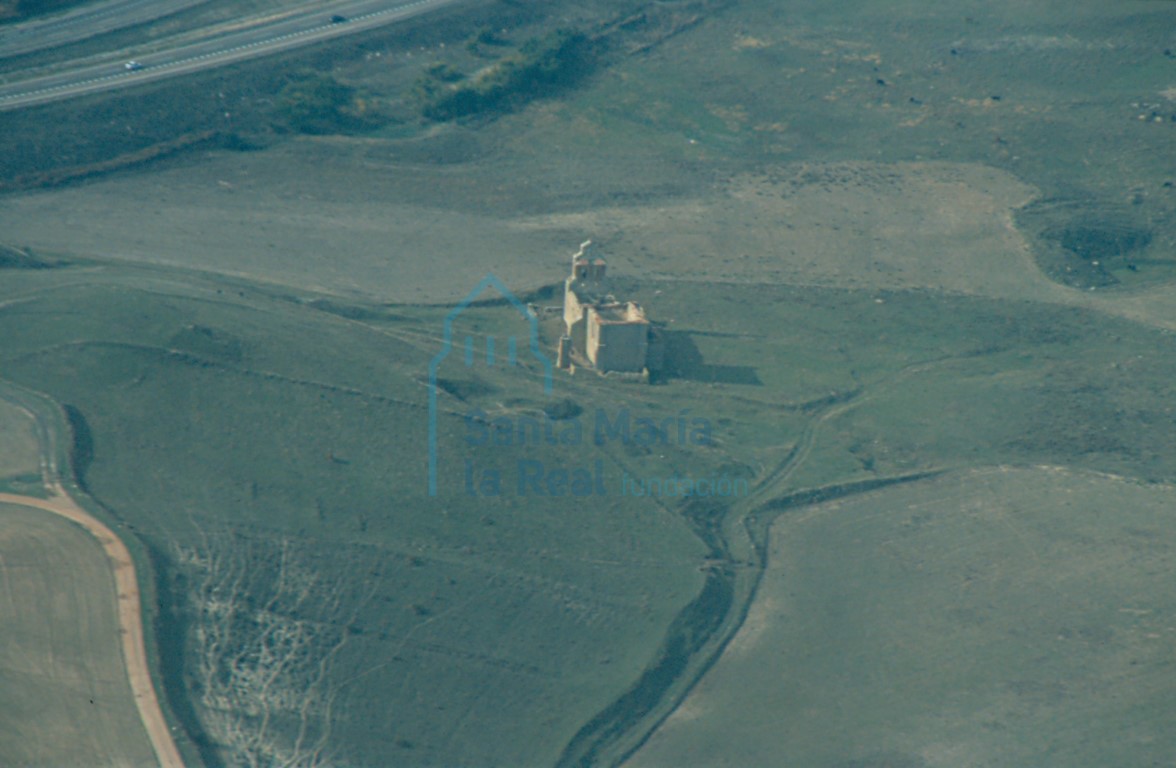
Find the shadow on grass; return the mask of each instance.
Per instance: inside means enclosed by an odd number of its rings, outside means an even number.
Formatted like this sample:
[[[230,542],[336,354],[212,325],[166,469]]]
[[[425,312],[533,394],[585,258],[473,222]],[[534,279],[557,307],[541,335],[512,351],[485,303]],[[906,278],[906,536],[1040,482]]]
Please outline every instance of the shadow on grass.
[[[706,362],[692,337],[691,332],[661,330],[665,345],[665,364],[662,374],[663,379],[683,379],[692,381],[753,386],[763,386],[756,369],[750,366],[711,364]]]

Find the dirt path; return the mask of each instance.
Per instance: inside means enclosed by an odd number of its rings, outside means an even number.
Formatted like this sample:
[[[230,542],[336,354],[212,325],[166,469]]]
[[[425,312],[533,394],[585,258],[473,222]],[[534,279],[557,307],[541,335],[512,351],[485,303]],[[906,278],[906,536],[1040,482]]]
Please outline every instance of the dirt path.
[[[110,529],[79,506],[58,483],[50,487],[52,494],[49,500],[0,492],[0,502],[32,507],[54,513],[80,525],[99,541],[112,564],[117,592],[118,615],[124,660],[135,702],[161,768],[185,768],[162,711],[150,675],[143,631],[140,594],[134,565],[126,546]]]

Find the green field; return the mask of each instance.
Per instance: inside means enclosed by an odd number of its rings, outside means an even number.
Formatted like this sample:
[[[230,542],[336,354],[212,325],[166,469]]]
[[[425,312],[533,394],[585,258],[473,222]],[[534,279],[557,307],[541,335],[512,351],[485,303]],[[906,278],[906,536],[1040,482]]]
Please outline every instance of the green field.
[[[163,656],[178,665],[176,687],[209,743],[229,754],[299,760],[321,753],[367,765],[398,753],[413,761],[552,761],[578,726],[622,691],[652,657],[672,616],[699,588],[702,547],[671,512],[634,499],[554,499],[530,506],[468,498],[459,486],[429,500],[424,479],[425,397],[418,375],[438,341],[432,318],[377,327],[343,319],[303,302],[256,293],[218,300],[214,281],[162,292],[152,276],[131,272],[76,286],[69,269],[16,276],[22,290],[43,291],[36,323],[15,309],[6,315],[4,369],[17,381],[35,382],[67,406],[79,445],[73,460],[84,488],[119,515],[155,551],[171,622],[159,634],[177,639]]]
[[[42,493],[40,470],[40,456],[34,420],[30,415],[9,402],[0,400],[0,491],[36,495]]]
[[[1158,479],[1174,474],[1163,425],[1145,416],[1163,410],[1171,360],[1138,361],[1162,334],[1085,310],[894,292],[880,305],[872,291],[642,282],[627,287],[661,315],[697,319],[671,330],[671,371],[653,387],[560,373],[552,399],[541,394],[539,368],[466,368],[458,358],[440,367],[440,494],[427,496],[427,391],[422,378],[439,346],[444,308],[347,304],[175,272],[122,267],[97,272],[79,266],[12,273],[6,289],[39,297],[0,313],[1,363],[11,379],[65,403],[76,437],[74,464],[83,486],[152,550],[165,603],[161,637],[172,702],[210,758],[318,759],[364,765],[398,753],[408,762],[549,763],[610,701],[626,701],[618,725],[657,716],[692,677],[640,677],[659,658],[696,668],[750,593],[754,570],[712,570],[703,593],[703,559],[752,557],[722,526],[725,513],[745,511],[783,491],[1001,461],[1132,467]],[[529,444],[471,449],[465,414],[534,415],[552,403],[577,403],[589,428],[598,408],[615,418],[620,409],[673,423],[684,410],[713,422],[708,444]],[[618,477],[703,476],[719,471],[750,479],[756,496],[704,505],[620,495]],[[520,458],[559,468],[602,465],[605,496],[522,497],[509,479]],[[485,304],[462,315],[459,331],[482,338],[520,332],[518,314],[507,304]],[[497,497],[469,495],[461,467],[465,458],[502,471],[508,482]],[[587,754],[601,755],[622,733],[601,725],[580,737]],[[1102,436],[1098,452],[1069,433],[1077,426]],[[1119,381],[1116,365],[1134,365],[1129,384]],[[751,317],[723,308],[753,305],[761,310]],[[1116,417],[1128,401],[1141,417]],[[800,359],[821,375],[797,375]],[[1083,393],[1108,389],[1105,401]]]
[[[1170,724],[1172,707],[1173,593],[1167,586],[1173,545],[1171,486],[1146,485],[1104,475],[1045,468],[967,472],[787,512],[773,526],[768,567],[743,626],[713,669],[627,766],[803,765],[824,768],[903,766],[917,767],[1052,764],[1074,767],[1163,763],[1176,747]]]
[[[151,764],[155,756],[135,706],[122,660],[114,583],[108,560],[98,543],[83,529],[44,510],[0,503],[0,722],[0,754],[6,764],[38,766],[102,764],[133,767]]]
[[[1085,754],[1138,764],[1169,748],[1171,667],[1150,645],[1168,600],[1163,505],[1176,474],[1172,424],[1176,204],[1170,158],[1176,106],[1163,3],[815,3],[602,0],[541,10],[503,3],[182,80],[0,116],[0,182],[97,162],[196,131],[219,130],[240,140],[60,187],[7,190],[0,203],[0,377],[56,401],[74,478],[141,558],[165,696],[189,747],[208,766],[559,766],[774,763],[841,766],[1038,764]],[[617,296],[639,300],[667,336],[669,368],[649,386],[563,371],[544,394],[542,360],[502,365],[503,339],[529,332],[514,307],[487,293],[454,323],[455,348],[437,370],[437,496],[428,494],[430,363],[441,350],[446,314],[489,272],[538,308],[557,305],[569,255],[588,236],[602,247]],[[479,29],[504,30],[504,52],[564,24],[601,35],[600,59],[576,86],[456,125],[418,120],[405,99],[419,73],[440,63],[471,71],[497,56],[462,45]],[[274,94],[307,67],[354,87],[387,122],[361,135],[295,136],[275,117]],[[0,489],[33,493],[40,484],[35,425],[17,411],[0,409]],[[747,495],[705,499],[625,495],[624,478],[714,477],[745,481]],[[477,424],[545,419],[580,437],[476,442]],[[594,440],[599,417],[650,419],[668,430],[655,441]],[[465,365],[460,343],[498,341],[498,365]],[[0,763],[43,760],[23,746],[0,741]],[[544,314],[539,345],[553,357],[560,322]],[[593,478],[586,496],[556,482],[564,471]],[[678,423],[708,422],[706,440],[679,439]],[[192,14],[261,8],[222,0]],[[524,466],[555,480],[519,485]],[[1124,507],[1112,523],[1095,503]]]

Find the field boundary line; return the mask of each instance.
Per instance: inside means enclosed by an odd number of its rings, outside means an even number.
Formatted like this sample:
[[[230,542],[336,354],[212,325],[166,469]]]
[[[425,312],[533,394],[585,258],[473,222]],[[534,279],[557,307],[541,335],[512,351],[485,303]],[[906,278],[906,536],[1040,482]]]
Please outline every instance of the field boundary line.
[[[51,496],[47,499],[0,492],[0,502],[39,509],[58,515],[80,526],[98,541],[112,565],[116,591],[116,602],[121,639],[120,644],[129,683],[139,715],[161,768],[185,768],[162,711],[150,673],[142,623],[141,601],[135,566],[128,550],[120,538],[103,523],[86,512],[65,490],[58,481],[47,486]]]

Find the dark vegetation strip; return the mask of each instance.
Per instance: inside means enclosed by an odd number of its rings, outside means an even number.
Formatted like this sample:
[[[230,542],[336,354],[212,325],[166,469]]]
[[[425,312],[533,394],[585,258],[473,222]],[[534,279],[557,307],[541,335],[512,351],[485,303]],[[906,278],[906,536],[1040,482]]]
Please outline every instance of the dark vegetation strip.
[[[64,265],[60,262],[52,263],[41,259],[31,254],[27,249],[21,249],[0,244],[0,269],[32,270],[50,269]]]
[[[421,115],[429,120],[445,121],[475,116],[493,116],[519,109],[534,99],[552,97],[581,84],[616,55],[633,55],[647,51],[699,23],[712,13],[729,4],[728,0],[693,0],[666,8],[662,2],[634,3],[613,19],[595,25],[588,31],[564,28],[527,40],[492,64],[468,75],[445,62],[439,62],[428,68],[413,87],[412,96]],[[509,45],[488,27],[467,40],[467,49],[481,57],[486,50]]]
[[[184,725],[173,707],[169,687],[181,679],[169,680],[164,677],[161,642],[164,636],[162,614],[166,607],[156,590],[157,582],[154,559],[143,540],[133,533],[133,527],[124,523],[119,515],[86,490],[82,476],[93,460],[93,436],[88,423],[81,411],[75,406],[58,404],[46,395],[18,392],[15,401],[33,413],[38,437],[45,455],[55,457],[60,463],[56,478],[80,507],[111,530],[121,539],[133,561],[139,586],[141,618],[151,682],[157,693],[161,710],[168,724]],[[187,734],[176,732],[173,737],[185,763],[190,766],[196,765],[193,743],[186,738]],[[205,762],[206,768],[222,768],[222,766]]]
[[[205,731],[196,713],[188,687],[185,683],[187,666],[185,662],[183,638],[188,636],[190,620],[189,615],[181,609],[185,599],[175,590],[183,588],[183,582],[177,582],[173,590],[171,561],[164,552],[143,538],[141,542],[151,563],[155,582],[158,610],[154,622],[154,635],[159,658],[159,665],[162,694],[180,726],[193,743],[204,768],[228,768],[219,756],[215,744]]]
[[[838,484],[802,491],[767,501],[748,515],[744,522],[748,533],[756,549],[757,569],[761,575],[767,563],[768,531],[777,516],[793,509],[808,506],[884,488],[937,477],[947,470],[931,470],[893,477],[881,478]]]
[[[91,430],[87,421],[81,411],[73,405],[63,404],[62,407],[65,414],[71,437],[69,448],[69,458],[78,487],[89,494],[86,480],[86,476],[93,459],[93,439]]]
[[[561,768],[584,768],[601,764],[601,757],[642,719],[653,712],[687,671],[691,660],[726,626],[728,630],[693,674],[693,679],[677,693],[679,703],[718,660],[743,623],[757,593],[768,562],[767,532],[776,517],[790,510],[883,488],[936,477],[943,471],[928,471],[908,475],[839,484],[799,492],[765,502],[743,519],[755,551],[754,574],[745,598],[736,602],[734,573],[730,568],[729,550],[722,534],[722,522],[727,509],[720,505],[695,502],[684,507],[683,514],[698,536],[708,545],[711,559],[728,562],[727,566],[718,565],[711,570],[700,594],[675,619],[655,662],[645,671],[634,686],[580,729],[569,743],[557,764]],[[636,752],[673,711],[671,706],[649,726],[647,732],[620,755],[606,758],[606,763],[619,764]],[[739,613],[732,622],[732,608]]]
[[[29,19],[35,16],[44,15],[82,4],[86,0],[0,0],[0,22],[15,22]]]
[[[115,171],[136,168],[187,150],[210,146],[237,149],[242,148],[242,142],[236,135],[214,130],[206,130],[189,133],[131,152],[93,163],[57,168],[48,171],[26,174],[9,181],[0,181],[0,192],[31,188],[52,187],[97,176]]]
[[[426,404],[373,393],[354,388],[305,379],[298,379],[273,372],[234,366],[183,351],[133,343],[106,341],[84,341],[62,345],[79,349],[94,348],[108,348],[155,356],[195,368],[209,369],[241,376],[317,389],[340,395],[359,398],[374,402],[404,406],[420,410],[427,410]],[[43,349],[30,354],[48,354],[53,350]]]
[[[732,572],[724,570],[715,570],[708,575],[702,591],[674,620],[656,660],[642,675],[634,686],[585,725],[571,740],[556,765],[562,768],[597,766],[600,753],[632,728],[633,724],[653,711],[686,670],[691,658],[699,651],[721,626],[731,607],[734,595]]]
[[[434,120],[448,120],[486,112],[515,108],[535,97],[547,95],[577,83],[593,70],[598,45],[583,32],[561,29],[547,36],[527,41],[514,53],[467,79],[447,69],[437,69],[417,82],[414,92],[424,116]]]

